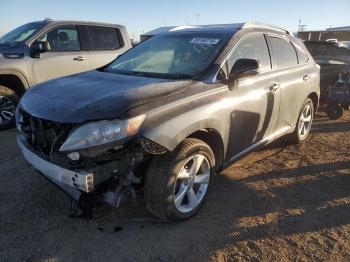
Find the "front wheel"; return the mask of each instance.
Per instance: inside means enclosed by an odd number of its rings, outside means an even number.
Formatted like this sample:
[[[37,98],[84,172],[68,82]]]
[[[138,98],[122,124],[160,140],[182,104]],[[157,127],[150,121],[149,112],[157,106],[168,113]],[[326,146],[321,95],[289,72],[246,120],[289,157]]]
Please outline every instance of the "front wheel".
[[[210,147],[201,140],[191,138],[185,140],[173,151],[157,157],[153,160],[146,175],[145,184],[145,200],[147,209],[154,215],[164,221],[182,221],[187,219],[196,214],[204,202],[207,195],[210,184],[215,172],[215,160],[214,155]]]
[[[19,99],[17,95],[11,90],[10,89],[3,86],[0,86],[0,130],[2,130],[10,128],[14,126],[15,124],[15,112]]]
[[[301,142],[305,140],[309,134],[312,125],[314,113],[314,106],[312,100],[308,97],[305,101],[299,114],[297,124],[294,131],[291,135],[291,142],[296,144]]]

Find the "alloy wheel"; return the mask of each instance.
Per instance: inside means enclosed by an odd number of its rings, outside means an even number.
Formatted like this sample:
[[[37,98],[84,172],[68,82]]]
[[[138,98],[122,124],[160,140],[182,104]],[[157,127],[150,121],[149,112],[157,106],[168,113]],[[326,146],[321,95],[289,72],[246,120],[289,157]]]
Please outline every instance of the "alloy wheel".
[[[209,185],[210,177],[210,165],[208,160],[205,156],[200,154],[196,154],[187,160],[181,169],[177,176],[176,181],[174,186],[173,197],[174,204],[177,210],[182,213],[187,213],[193,211],[200,204],[204,197]]]
[[[311,105],[310,104],[306,104],[300,116],[299,123],[299,127],[298,129],[299,135],[302,139],[306,137],[308,134],[311,128],[313,117],[313,110]]]
[[[15,106],[10,98],[9,98],[5,96],[0,96],[0,124],[6,124],[10,122],[13,118],[15,114]]]

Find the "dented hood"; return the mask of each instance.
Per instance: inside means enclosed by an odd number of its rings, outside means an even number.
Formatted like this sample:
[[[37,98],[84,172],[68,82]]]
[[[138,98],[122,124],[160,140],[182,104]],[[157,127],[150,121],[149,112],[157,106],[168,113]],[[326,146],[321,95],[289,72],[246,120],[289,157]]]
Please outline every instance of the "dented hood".
[[[123,75],[97,71],[95,70],[53,80],[39,84],[28,90],[22,98],[20,105],[23,110],[32,115],[39,118],[58,122],[69,123],[80,123],[93,120],[110,119],[116,118],[132,108],[184,90],[189,86],[191,80],[169,80],[136,76]]]

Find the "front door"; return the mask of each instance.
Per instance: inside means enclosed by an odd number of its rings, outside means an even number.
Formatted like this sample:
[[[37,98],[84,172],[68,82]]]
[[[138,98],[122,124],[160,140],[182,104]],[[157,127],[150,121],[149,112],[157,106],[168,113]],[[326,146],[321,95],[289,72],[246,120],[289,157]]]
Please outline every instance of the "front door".
[[[233,51],[232,55],[228,60],[228,65],[230,69],[238,59],[245,58],[256,59],[259,63],[259,71],[258,75],[251,77],[252,76],[239,79],[236,89],[227,93],[232,105],[232,109],[230,123],[230,134],[227,157],[226,158],[228,161],[234,158],[245,150],[263,140],[273,134],[278,115],[280,100],[280,93],[274,72],[272,71],[270,55],[264,34],[253,34],[244,37],[238,41]]]
[[[44,53],[41,53],[39,58],[27,58],[27,62],[31,77],[32,83],[34,84],[55,78],[90,70],[88,51],[81,51],[81,46],[78,29],[74,26],[61,26],[53,29],[46,33],[37,40],[40,41],[45,41],[49,43],[50,50]]]

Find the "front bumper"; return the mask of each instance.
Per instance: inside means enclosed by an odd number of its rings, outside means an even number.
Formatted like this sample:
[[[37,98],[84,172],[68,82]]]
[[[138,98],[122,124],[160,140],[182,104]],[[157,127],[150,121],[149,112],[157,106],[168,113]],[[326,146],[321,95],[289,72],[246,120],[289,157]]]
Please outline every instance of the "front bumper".
[[[23,135],[18,135],[17,140],[19,147],[25,159],[36,169],[43,175],[53,182],[59,186],[68,193],[71,194],[71,192],[66,191],[75,191],[80,190],[88,193],[94,190],[94,176],[92,172],[91,173],[83,170],[71,170],[63,168],[52,163],[44,159],[34,152],[33,151]]]

